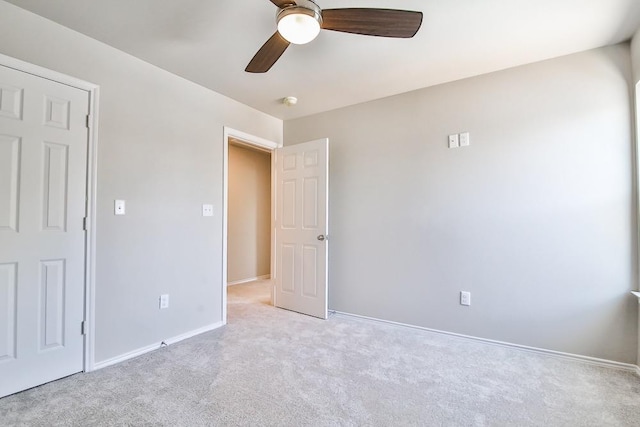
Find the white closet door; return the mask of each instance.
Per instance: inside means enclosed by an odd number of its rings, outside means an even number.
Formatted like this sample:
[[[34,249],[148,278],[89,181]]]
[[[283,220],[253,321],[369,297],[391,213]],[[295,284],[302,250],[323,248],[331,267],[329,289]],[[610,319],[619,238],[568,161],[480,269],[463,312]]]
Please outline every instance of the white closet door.
[[[84,312],[84,237],[83,220],[86,210],[86,189],[88,132],[86,121],[89,105],[88,92],[5,67],[0,67],[0,397],[78,372],[83,369],[83,339],[81,328]]]

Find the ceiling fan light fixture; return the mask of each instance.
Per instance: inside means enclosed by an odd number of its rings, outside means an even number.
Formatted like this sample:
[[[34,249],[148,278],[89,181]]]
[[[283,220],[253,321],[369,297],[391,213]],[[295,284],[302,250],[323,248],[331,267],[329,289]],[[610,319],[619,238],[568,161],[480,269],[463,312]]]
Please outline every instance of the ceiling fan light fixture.
[[[295,44],[305,44],[310,42],[317,37],[321,29],[321,24],[322,18],[319,9],[297,6],[292,6],[284,9],[280,10],[277,16],[277,28],[281,36],[289,42]]]

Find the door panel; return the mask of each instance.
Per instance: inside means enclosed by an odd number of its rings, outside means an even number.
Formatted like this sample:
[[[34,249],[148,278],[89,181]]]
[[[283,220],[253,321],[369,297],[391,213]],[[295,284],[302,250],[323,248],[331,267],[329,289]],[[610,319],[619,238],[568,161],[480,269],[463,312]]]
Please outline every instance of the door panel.
[[[84,315],[84,242],[83,220],[86,210],[86,179],[88,132],[86,121],[89,105],[88,92],[5,67],[0,65],[0,379],[0,397],[81,371],[83,367],[83,339],[80,326]]]
[[[39,300],[40,305],[39,310],[39,315],[41,320],[39,329],[40,343],[40,351],[64,346],[64,297],[66,285],[65,280],[65,260],[49,261],[41,262],[41,271],[40,278],[41,282]]]
[[[317,245],[303,245],[302,250],[303,254],[302,265],[302,296],[306,297],[315,298],[318,296],[318,272],[317,268],[319,263],[319,255]]]
[[[327,273],[328,244],[325,238],[328,228],[328,140],[324,139],[287,147],[276,150],[276,180],[275,189],[276,193],[275,232],[276,249],[274,302],[276,306],[325,319],[327,318],[327,298],[328,294]]]
[[[0,135],[0,231],[10,231],[17,232],[18,206],[18,184],[20,172],[20,166],[19,157],[21,140],[17,137]]]
[[[22,88],[14,87],[4,83],[0,83],[0,115],[8,118],[22,120],[22,110],[23,90]]]
[[[67,161],[68,157],[68,146],[59,144],[49,143],[48,142],[43,145],[44,162],[43,173],[44,179],[43,190],[43,230],[53,230],[65,232],[66,228],[67,185],[68,167]]]
[[[17,267],[15,262],[8,264],[0,264],[0,362],[15,358],[15,348],[16,328],[15,315],[16,309]]]

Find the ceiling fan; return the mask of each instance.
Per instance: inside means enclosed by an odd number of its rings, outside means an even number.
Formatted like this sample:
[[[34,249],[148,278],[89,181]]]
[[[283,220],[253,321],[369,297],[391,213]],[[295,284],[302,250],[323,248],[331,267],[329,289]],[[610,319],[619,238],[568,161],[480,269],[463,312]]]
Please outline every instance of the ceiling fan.
[[[256,73],[266,73],[280,57],[291,43],[296,44],[304,44],[313,40],[319,33],[321,29],[357,34],[386,37],[401,38],[412,38],[420,28],[423,16],[421,12],[390,9],[364,8],[321,9],[313,0],[269,0],[279,8],[276,16],[277,30],[265,44],[259,49],[246,68],[245,72]]]

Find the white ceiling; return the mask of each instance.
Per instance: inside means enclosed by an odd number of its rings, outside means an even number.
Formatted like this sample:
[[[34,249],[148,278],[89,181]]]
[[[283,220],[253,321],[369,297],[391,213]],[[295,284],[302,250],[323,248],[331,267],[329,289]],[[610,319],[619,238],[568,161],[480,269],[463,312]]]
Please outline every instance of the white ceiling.
[[[300,46],[292,45],[267,74],[245,74],[244,68],[259,48],[274,33],[276,7],[268,0],[6,0],[12,3],[108,44],[167,70],[281,119],[299,117],[455,80],[628,40],[640,25],[640,0],[317,0],[322,8],[359,7],[393,8],[421,11],[425,14],[422,27],[414,39],[389,39],[323,31],[311,44]],[[290,95],[300,98],[297,107],[285,107],[280,100]]]

